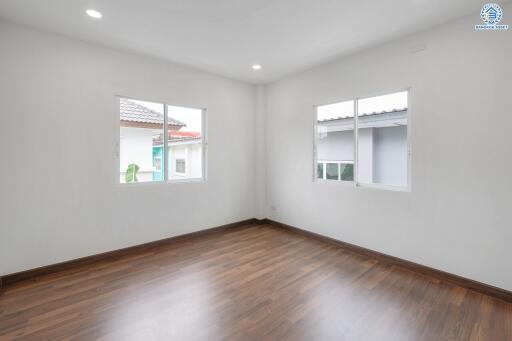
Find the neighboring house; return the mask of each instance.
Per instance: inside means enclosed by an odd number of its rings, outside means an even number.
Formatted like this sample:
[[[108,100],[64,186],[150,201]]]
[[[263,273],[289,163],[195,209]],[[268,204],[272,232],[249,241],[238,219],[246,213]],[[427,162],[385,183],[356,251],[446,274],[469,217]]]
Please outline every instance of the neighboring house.
[[[395,110],[377,113],[360,114],[358,118],[359,136],[358,153],[359,157],[358,170],[358,182],[387,184],[392,185],[403,186],[407,185],[407,108]],[[354,180],[354,151],[353,138],[354,120],[352,116],[318,120],[317,167],[317,176],[322,179],[343,180]]]
[[[169,179],[192,178],[200,178],[202,175],[202,143],[200,132],[177,131],[169,130],[168,141],[169,159],[170,174]],[[159,133],[159,136],[153,139],[153,155],[154,163],[161,164],[163,149],[163,135]],[[153,180],[162,180],[163,178],[161,167],[154,173]]]
[[[139,167],[138,178],[139,182],[150,181],[158,181],[163,179],[162,155],[163,151],[163,127],[164,119],[163,114],[130,100],[121,98],[120,103],[120,179],[123,183],[128,165],[136,163]],[[202,143],[201,132],[179,131],[187,125],[169,116],[168,121],[168,144],[169,155],[168,159],[169,179],[192,178],[198,178],[202,176]]]

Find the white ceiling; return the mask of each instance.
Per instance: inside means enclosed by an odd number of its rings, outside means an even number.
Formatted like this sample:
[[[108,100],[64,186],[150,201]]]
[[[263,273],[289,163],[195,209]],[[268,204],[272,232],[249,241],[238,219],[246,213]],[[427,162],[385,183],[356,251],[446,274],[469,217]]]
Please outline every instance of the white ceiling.
[[[229,77],[256,83],[267,83],[343,55],[471,14],[478,15],[483,2],[479,0],[264,0],[0,0],[0,16],[8,20],[87,41],[157,57],[191,66]],[[89,7],[103,12],[103,20],[94,20],[84,14]],[[252,71],[251,64],[259,63],[264,67],[259,71]]]

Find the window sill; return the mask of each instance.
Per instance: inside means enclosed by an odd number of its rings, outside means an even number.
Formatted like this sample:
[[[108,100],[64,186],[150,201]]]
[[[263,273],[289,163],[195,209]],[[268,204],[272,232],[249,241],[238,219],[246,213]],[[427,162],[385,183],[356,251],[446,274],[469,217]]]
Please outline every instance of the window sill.
[[[169,180],[166,182],[162,181],[158,181],[130,183],[117,183],[117,186],[122,187],[132,187],[159,186],[173,185],[190,184],[194,184],[205,183],[208,181],[204,178],[198,178],[194,179],[179,179]]]
[[[362,183],[357,183],[353,181],[342,181],[334,180],[316,179],[312,182],[323,185],[344,186],[356,188],[391,191],[400,192],[404,192],[408,193],[412,192],[411,187],[405,187],[389,185],[378,184]]]
[[[366,189],[383,190],[399,192],[404,192],[408,193],[412,192],[410,186],[406,187],[390,185],[377,184],[363,183],[356,183],[356,187]]]
[[[355,186],[353,181],[346,181],[332,180],[320,179],[316,179],[312,181],[314,182],[312,183],[316,183],[324,185],[344,186],[356,187]]]

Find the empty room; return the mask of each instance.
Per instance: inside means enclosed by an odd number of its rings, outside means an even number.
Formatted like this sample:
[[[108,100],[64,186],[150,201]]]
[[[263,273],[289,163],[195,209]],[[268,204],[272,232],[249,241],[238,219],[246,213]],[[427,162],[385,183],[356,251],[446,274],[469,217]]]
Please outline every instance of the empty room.
[[[0,340],[223,340],[358,341],[473,340],[512,341],[512,27],[512,1],[442,0],[0,0]]]

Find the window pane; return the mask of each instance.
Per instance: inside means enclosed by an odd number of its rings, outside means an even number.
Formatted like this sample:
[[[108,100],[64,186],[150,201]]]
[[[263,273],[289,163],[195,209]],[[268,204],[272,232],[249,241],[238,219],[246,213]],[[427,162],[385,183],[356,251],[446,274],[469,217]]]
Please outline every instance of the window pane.
[[[324,179],[324,164],[319,162],[318,164],[317,162],[317,178],[320,179]]]
[[[202,178],[203,162],[202,139],[203,135],[202,126],[202,110],[196,109],[172,106],[168,106],[168,157],[168,180],[187,179],[198,179]]]
[[[326,166],[326,178],[329,180],[339,180],[339,167],[338,163],[327,163]]]
[[[358,101],[358,181],[362,183],[371,183],[407,187],[408,151],[407,133],[408,91],[387,95],[363,99]]]
[[[354,125],[354,101],[348,101],[317,107],[317,139],[316,143],[317,153],[317,163],[327,162],[326,167],[326,179],[333,180],[340,180],[340,167],[342,162],[353,163],[354,157],[353,133]],[[353,181],[353,171],[351,177],[349,169],[347,174],[341,178],[344,181]],[[341,168],[343,173],[344,168]]]
[[[353,181],[354,179],[354,168],[352,163],[341,163],[340,166],[340,171],[341,175],[340,176],[342,181]]]
[[[186,173],[186,163],[184,159],[177,159],[176,162],[176,173]]]
[[[120,98],[120,183],[163,181],[161,144],[158,144],[158,138],[163,134],[164,112],[164,108],[163,104]]]

